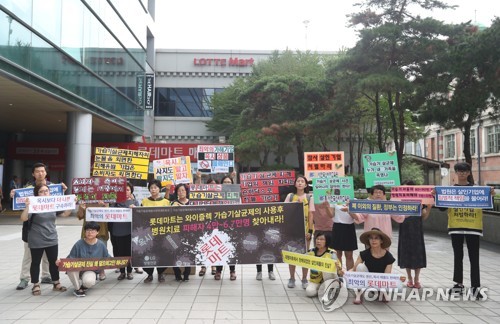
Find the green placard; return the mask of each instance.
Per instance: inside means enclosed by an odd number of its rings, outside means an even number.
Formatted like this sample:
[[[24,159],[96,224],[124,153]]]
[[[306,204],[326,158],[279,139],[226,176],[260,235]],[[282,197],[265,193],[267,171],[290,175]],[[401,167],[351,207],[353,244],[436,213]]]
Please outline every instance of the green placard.
[[[350,176],[346,177],[335,177],[317,178],[313,178],[313,188],[314,204],[320,204],[327,200],[330,204],[331,207],[337,204],[343,204],[350,200],[354,200],[354,190],[353,177]]]
[[[367,154],[363,155],[363,161],[365,177],[365,182],[366,188],[370,188],[375,185],[384,185],[385,187],[400,186],[400,178],[398,166],[397,156],[396,152],[387,152],[385,153]]]

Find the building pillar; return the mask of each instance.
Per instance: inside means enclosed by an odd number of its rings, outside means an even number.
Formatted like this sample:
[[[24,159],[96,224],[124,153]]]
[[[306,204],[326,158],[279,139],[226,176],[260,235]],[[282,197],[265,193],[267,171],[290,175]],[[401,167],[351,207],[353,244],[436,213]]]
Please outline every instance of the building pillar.
[[[66,194],[70,194],[72,188],[71,184],[73,178],[80,177],[91,177],[91,154],[92,126],[92,115],[88,113],[76,112],[69,112],[67,118],[67,145],[66,168],[66,183],[68,187]]]

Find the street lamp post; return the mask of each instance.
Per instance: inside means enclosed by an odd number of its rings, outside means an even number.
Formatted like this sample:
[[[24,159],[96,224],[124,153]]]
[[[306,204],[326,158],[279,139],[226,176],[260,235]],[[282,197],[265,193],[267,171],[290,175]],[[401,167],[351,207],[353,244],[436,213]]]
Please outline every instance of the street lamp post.
[[[480,129],[482,125],[483,121],[481,119],[478,121],[477,132],[477,149],[478,167],[478,185],[481,185],[481,146],[480,133]]]

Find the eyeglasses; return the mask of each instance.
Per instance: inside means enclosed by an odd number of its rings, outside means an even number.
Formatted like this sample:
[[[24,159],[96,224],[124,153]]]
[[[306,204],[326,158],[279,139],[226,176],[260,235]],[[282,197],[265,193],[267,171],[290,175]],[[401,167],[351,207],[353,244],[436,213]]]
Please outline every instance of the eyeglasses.
[[[97,230],[95,229],[89,229],[91,228],[85,230],[88,231],[92,232],[93,231],[97,232]]]
[[[456,173],[459,173],[464,174],[470,171],[466,170],[457,170]]]

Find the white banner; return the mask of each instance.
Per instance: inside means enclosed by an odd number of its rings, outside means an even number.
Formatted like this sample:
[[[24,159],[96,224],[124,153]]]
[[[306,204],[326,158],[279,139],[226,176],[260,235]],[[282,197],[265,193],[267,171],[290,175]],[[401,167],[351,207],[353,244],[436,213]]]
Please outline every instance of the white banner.
[[[32,196],[28,197],[30,202],[28,213],[38,213],[53,212],[69,210],[74,210],[76,207],[75,203],[76,199],[75,195],[65,195],[61,196]]]
[[[406,280],[405,276],[402,276],[398,274],[376,273],[368,272],[353,272],[347,271],[344,276],[346,283],[348,289],[354,289],[369,288],[378,290],[385,289],[402,289],[402,282]]]
[[[108,208],[90,207],[86,208],[86,221],[107,222],[132,222],[132,208]]]

